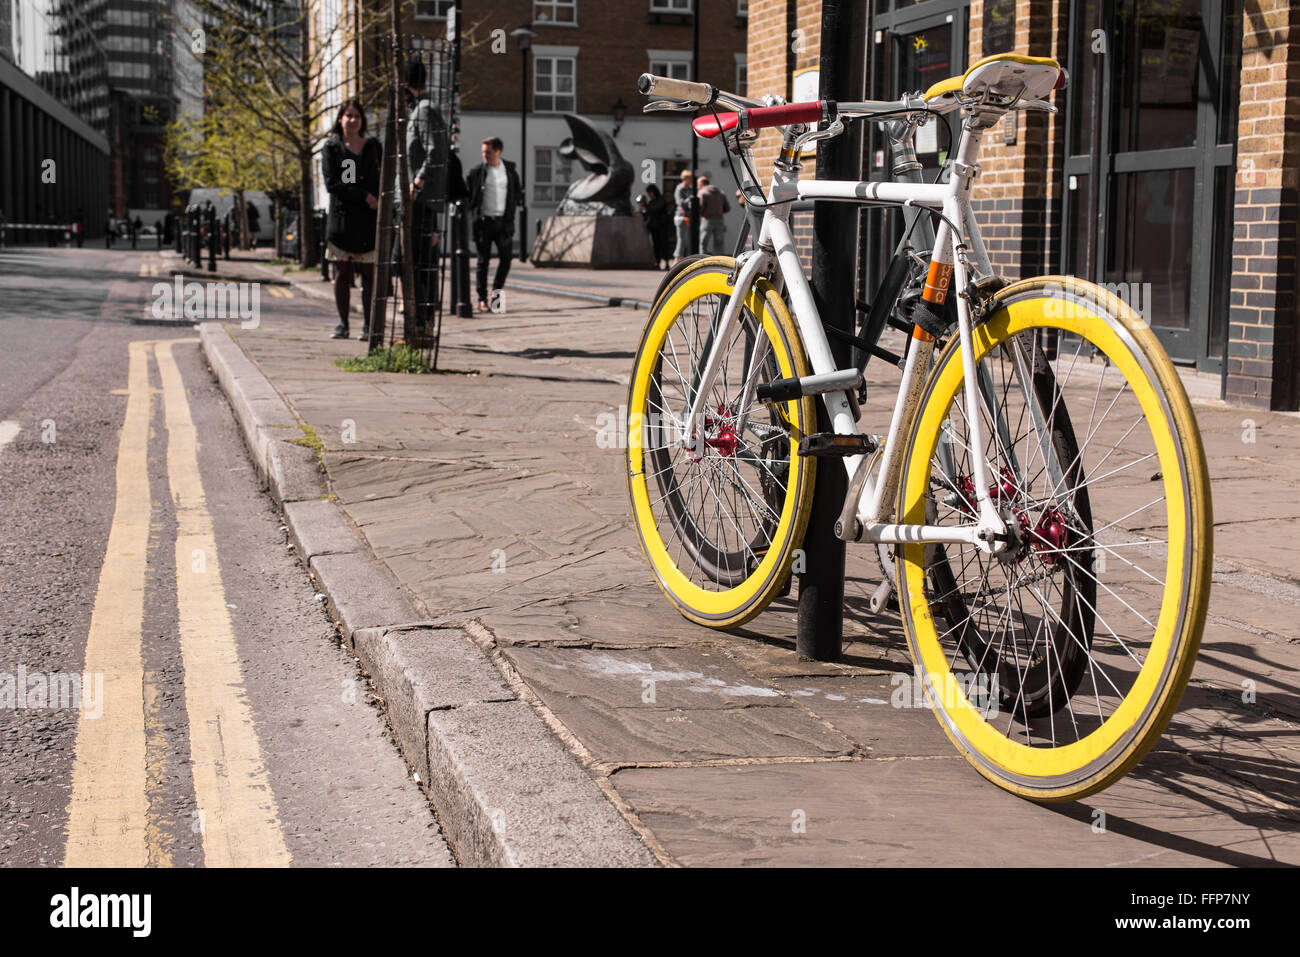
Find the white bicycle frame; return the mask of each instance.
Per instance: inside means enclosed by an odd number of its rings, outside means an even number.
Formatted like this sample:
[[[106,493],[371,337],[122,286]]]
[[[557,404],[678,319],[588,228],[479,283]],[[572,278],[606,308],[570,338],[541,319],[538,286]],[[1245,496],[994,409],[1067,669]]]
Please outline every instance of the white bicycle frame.
[[[974,523],[954,526],[899,524],[885,520],[896,498],[903,465],[903,448],[928,375],[935,342],[931,336],[914,336],[909,348],[876,482],[872,475],[863,476],[855,515],[862,529],[861,540],[886,544],[925,542],[970,544],[990,554],[1007,548],[1007,528],[990,498],[989,466],[986,456],[979,400],[968,287],[971,269],[967,251],[973,248],[980,275],[992,273],[969,201],[984,124],[966,119],[948,182],[799,181],[797,168],[776,166],[756,247],[740,257],[732,294],[725,307],[689,413],[680,423],[677,439],[682,446],[692,442],[690,424],[704,422],[705,404],[721,364],[723,344],[728,342],[748,290],[760,275],[771,275],[786,288],[798,331],[814,375],[828,375],[838,371],[789,227],[790,201],[803,199],[925,208],[944,215],[935,237],[931,261],[952,267],[952,294],[957,295],[957,312],[978,517]],[[860,436],[848,391],[822,393],[832,430],[839,435]],[[910,97],[898,102],[840,104],[841,115],[865,116],[917,107]],[[844,458],[852,491],[858,470],[869,467],[864,454]],[[797,155],[797,139],[787,127],[786,140],[790,155]],[[963,225],[970,243],[952,231],[950,222]]]

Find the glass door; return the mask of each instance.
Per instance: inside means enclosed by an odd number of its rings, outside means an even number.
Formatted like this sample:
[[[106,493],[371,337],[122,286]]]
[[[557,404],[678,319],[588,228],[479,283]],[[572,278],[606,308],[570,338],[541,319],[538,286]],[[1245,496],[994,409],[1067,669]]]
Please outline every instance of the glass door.
[[[1105,4],[1090,0],[1073,4],[1071,31],[1071,90],[1066,136],[1065,271],[1106,284],[1148,321],[1173,359],[1214,372],[1221,368],[1225,336],[1232,227],[1232,200],[1241,23],[1239,9],[1232,0],[1174,0],[1156,5],[1133,0]]]
[[[922,92],[935,83],[965,71],[967,55],[967,5],[949,2],[893,3],[877,0],[870,47],[871,66],[869,98],[882,100],[894,99],[906,92]],[[864,210],[863,245],[865,256],[859,299],[872,295],[901,236],[902,218],[896,209]],[[917,151],[926,181],[935,180],[955,140],[953,123],[935,121],[919,129],[916,140]],[[868,128],[867,179],[890,180],[890,158],[887,139],[875,123]]]

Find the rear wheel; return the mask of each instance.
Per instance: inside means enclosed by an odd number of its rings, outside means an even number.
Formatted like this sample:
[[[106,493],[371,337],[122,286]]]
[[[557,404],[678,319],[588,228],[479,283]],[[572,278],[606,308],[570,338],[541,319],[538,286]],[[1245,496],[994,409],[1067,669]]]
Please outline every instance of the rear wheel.
[[[656,299],[635,361],[629,391],[628,493],[642,548],[663,591],[685,617],[722,629],[742,624],[761,612],[785,584],[810,511],[815,462],[797,455],[798,443],[816,417],[812,400],[761,403],[754,394],[757,386],[775,379],[807,375],[807,363],[781,298],[764,279],[749,292],[737,323],[723,341],[722,362],[699,421],[686,429],[686,444],[678,441],[732,288],[727,284],[735,261],[721,257],[702,260],[682,272]]]

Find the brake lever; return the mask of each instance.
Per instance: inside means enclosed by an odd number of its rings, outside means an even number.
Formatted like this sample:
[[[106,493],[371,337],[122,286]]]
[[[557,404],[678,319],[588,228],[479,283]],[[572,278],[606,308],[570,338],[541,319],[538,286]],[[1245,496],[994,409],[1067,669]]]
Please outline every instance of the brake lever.
[[[825,130],[809,130],[795,139],[792,148],[796,155],[800,154],[807,143],[815,142],[836,136],[843,132],[845,128],[841,118],[837,116]]]
[[[643,106],[643,113],[666,111],[689,112],[695,112],[698,106],[688,101],[669,100],[664,99],[650,102]]]

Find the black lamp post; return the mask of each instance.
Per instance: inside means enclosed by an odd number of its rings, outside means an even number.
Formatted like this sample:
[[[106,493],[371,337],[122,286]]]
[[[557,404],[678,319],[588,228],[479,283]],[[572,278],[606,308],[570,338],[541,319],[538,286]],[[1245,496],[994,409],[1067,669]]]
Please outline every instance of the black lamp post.
[[[617,137],[620,131],[626,116],[627,108],[620,96],[611,108],[614,120],[613,137]]]
[[[526,182],[527,148],[526,120],[528,108],[528,52],[535,33],[525,25],[513,30],[511,35],[517,38],[521,54],[521,149],[519,165],[519,174],[521,189],[519,216],[519,234],[520,238],[519,261],[527,261],[527,197]]]

